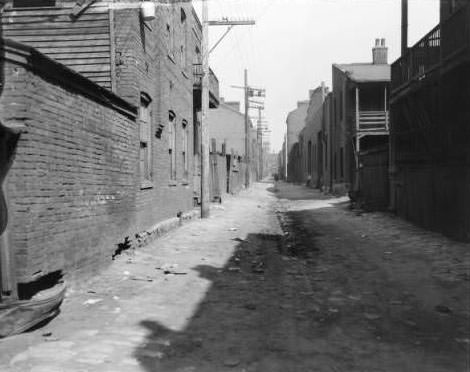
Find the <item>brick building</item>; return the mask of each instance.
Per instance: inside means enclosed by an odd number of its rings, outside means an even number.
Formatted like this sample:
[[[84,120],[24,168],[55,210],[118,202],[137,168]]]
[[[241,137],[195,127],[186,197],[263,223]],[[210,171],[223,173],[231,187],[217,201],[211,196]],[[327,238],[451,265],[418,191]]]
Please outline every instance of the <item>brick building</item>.
[[[9,248],[16,259],[15,278],[21,284],[30,283],[55,272],[61,272],[71,277],[82,278],[105,262],[127,236],[133,241],[136,233],[154,230],[159,222],[176,217],[193,208],[194,193],[197,188],[197,137],[197,103],[200,98],[200,77],[197,63],[200,51],[200,23],[191,5],[186,3],[157,7],[155,19],[143,20],[139,7],[124,6],[129,2],[87,2],[38,0],[38,1],[7,1],[2,16],[3,36],[23,43],[5,42],[4,70],[5,88],[0,100],[2,110],[1,121],[7,126],[25,127],[17,149],[17,156],[6,183],[10,202]],[[218,105],[218,81],[212,72],[211,83],[211,106]]]
[[[312,91],[307,111],[307,115],[305,121],[305,126],[301,131],[299,135],[299,142],[302,153],[301,155],[302,173],[298,178],[303,182],[307,182],[310,186],[320,188],[323,183],[323,172],[324,154],[327,149],[324,138],[323,131],[323,105],[329,90],[322,84],[321,86]]]

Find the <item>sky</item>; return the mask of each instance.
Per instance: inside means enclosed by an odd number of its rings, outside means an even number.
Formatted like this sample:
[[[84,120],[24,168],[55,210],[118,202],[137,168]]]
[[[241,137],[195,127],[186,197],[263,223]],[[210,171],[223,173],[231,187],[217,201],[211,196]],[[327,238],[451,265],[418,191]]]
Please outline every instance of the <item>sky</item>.
[[[400,54],[401,0],[208,0],[209,18],[255,19],[256,26],[235,26],[222,42],[210,55],[210,64],[220,81],[220,96],[228,100],[243,101],[243,90],[233,88],[232,85],[243,86],[244,68],[248,70],[249,85],[266,89],[264,116],[271,130],[270,137],[272,150],[277,151],[281,148],[285,129],[285,121],[288,113],[296,108],[297,100],[308,100],[308,91],[320,85],[323,80],[330,87],[332,63],[371,62],[373,45],[376,38],[385,38],[389,49],[389,62],[396,60]],[[409,0],[409,38],[410,46],[415,43],[439,22],[439,0]],[[209,32],[210,46],[214,45],[226,28],[212,25]],[[193,1],[196,9],[200,15],[201,1]]]

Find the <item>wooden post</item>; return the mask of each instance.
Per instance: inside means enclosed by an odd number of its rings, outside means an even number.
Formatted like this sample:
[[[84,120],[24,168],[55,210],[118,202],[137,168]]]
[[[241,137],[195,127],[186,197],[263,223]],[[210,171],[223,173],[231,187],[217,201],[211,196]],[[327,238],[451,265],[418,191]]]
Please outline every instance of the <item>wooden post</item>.
[[[209,55],[208,50],[208,9],[207,0],[202,0],[202,65],[203,69],[202,84],[201,130],[201,218],[208,218],[210,214],[210,171],[209,148],[209,130],[207,120],[209,105],[209,63],[208,59]]]
[[[250,144],[250,136],[249,113],[249,96],[248,77],[248,73],[246,68],[244,71],[245,105],[245,160],[246,164],[245,183],[247,189],[250,185],[251,181],[250,179],[251,173]]]
[[[385,84],[384,93],[384,102],[385,120],[386,130],[389,130],[389,118],[387,106],[388,105],[387,96],[387,87]]]
[[[401,25],[402,29],[401,42],[401,53],[403,57],[407,52],[408,50],[408,0],[402,0],[402,18]]]
[[[359,141],[360,122],[360,114],[359,97],[360,99],[359,92],[359,87],[356,87],[356,152],[359,153],[360,139]]]

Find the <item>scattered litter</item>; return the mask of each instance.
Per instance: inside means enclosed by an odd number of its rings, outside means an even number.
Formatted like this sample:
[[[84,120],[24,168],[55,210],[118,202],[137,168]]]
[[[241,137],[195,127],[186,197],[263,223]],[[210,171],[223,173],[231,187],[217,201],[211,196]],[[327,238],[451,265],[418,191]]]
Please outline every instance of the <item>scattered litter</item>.
[[[377,320],[381,318],[381,316],[377,314],[368,313],[364,313],[364,317],[369,320]]]
[[[93,305],[102,301],[104,300],[101,299],[90,299],[86,300],[83,304],[84,305]]]
[[[435,308],[436,311],[443,314],[449,314],[453,311],[450,308],[444,305],[437,305]]]
[[[228,230],[230,231],[238,231],[238,228],[233,227]]]
[[[367,236],[368,235],[365,234],[361,235],[361,238],[366,238]]]
[[[245,242],[245,239],[244,239],[237,237],[235,238],[232,239],[232,240],[240,242]]]
[[[95,294],[97,293],[93,290],[88,290],[87,293],[94,294]]]
[[[147,276],[146,278],[142,277],[133,276],[129,279],[136,281],[142,281],[153,282],[153,279],[151,277]]]
[[[124,273],[123,274],[127,276],[131,275],[130,274],[130,272],[128,271],[124,271]]]
[[[455,341],[459,343],[461,343],[470,344],[470,338],[456,338]]]
[[[228,270],[230,272],[240,272],[240,267],[229,267]]]
[[[47,333],[43,333],[42,336],[43,337],[48,337],[52,336],[52,332],[45,332]]]
[[[160,267],[155,268],[158,270],[162,270],[163,271],[165,275],[171,274],[176,275],[186,275],[187,273],[188,272],[178,271],[177,272],[178,264],[165,264]]]
[[[236,358],[232,357],[225,360],[224,361],[224,366],[229,367],[235,367],[239,365],[240,364],[240,360]]]
[[[330,308],[329,307],[328,312],[333,313],[338,313],[339,311],[339,309],[334,308]]]

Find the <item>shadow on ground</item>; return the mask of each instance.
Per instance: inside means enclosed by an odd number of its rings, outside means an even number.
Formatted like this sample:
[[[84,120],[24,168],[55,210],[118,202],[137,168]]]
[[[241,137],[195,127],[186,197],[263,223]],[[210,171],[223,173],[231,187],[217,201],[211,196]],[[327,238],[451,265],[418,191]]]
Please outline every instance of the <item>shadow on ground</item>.
[[[280,259],[278,254],[272,255],[273,252],[279,252],[282,239],[281,235],[249,234],[246,239],[238,243],[234,254],[222,269],[207,265],[200,265],[193,268],[201,277],[212,282],[210,289],[183,331],[175,332],[156,322],[149,320],[142,321],[140,325],[149,331],[146,341],[136,349],[134,355],[146,371],[172,372],[211,371],[218,372],[232,369],[237,366],[246,368],[253,364],[257,364],[265,353],[273,317],[277,317],[278,306],[276,293],[280,291],[279,276]]]

